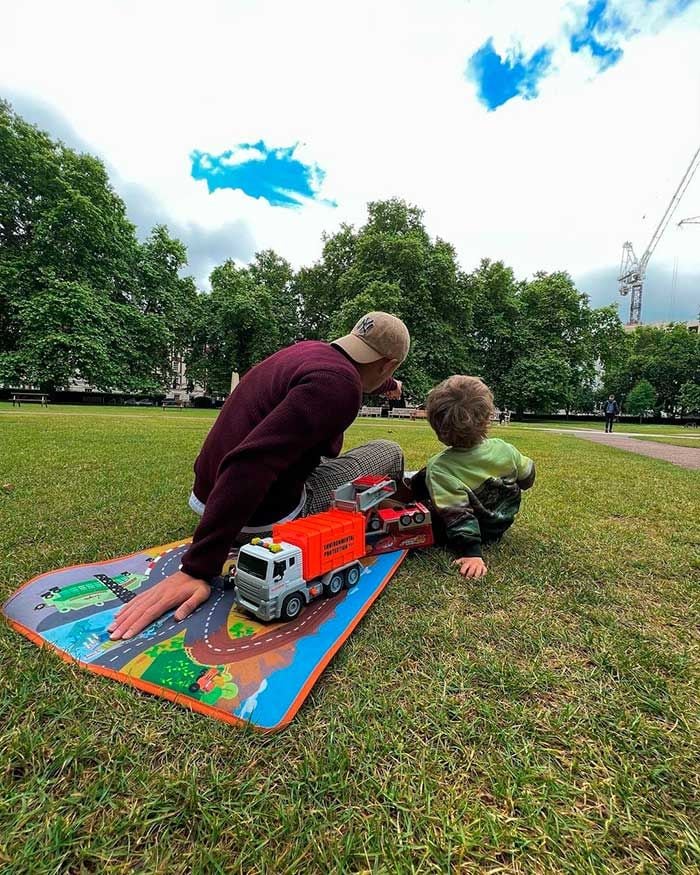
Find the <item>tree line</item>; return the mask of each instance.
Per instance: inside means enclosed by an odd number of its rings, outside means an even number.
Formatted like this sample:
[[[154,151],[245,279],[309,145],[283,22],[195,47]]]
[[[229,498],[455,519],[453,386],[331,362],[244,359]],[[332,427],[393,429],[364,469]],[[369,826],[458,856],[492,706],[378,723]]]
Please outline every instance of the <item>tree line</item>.
[[[174,356],[184,357],[188,378],[216,396],[228,392],[232,370],[243,373],[265,356],[299,339],[330,339],[348,331],[364,311],[384,309],[404,318],[413,339],[410,356],[400,370],[409,403],[420,403],[433,385],[454,372],[478,374],[492,387],[498,404],[517,410],[589,412],[611,391],[624,401],[640,394],[649,407],[665,411],[700,409],[700,346],[697,338],[680,325],[666,329],[643,327],[626,334],[615,307],[593,308],[566,272],[540,272],[523,281],[503,262],[484,260],[473,272],[462,271],[451,243],[428,235],[421,210],[397,198],[369,203],[367,221],[359,228],[347,225],[324,237],[319,261],[297,271],[273,250],[259,252],[247,267],[228,261],[211,271],[211,291],[198,290],[193,279],[185,275],[187,249],[160,224],[141,243],[98,158],[76,152],[24,121],[6,104],[0,103],[0,382],[6,385],[32,384],[51,391],[79,378],[101,391],[156,395],[171,384]]]

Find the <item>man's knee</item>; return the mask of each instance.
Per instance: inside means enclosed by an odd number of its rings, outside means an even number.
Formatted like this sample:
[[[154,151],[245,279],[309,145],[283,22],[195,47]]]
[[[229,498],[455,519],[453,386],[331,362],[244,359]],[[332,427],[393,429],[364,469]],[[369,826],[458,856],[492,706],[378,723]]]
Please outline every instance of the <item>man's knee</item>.
[[[403,473],[404,459],[403,451],[398,443],[384,439],[377,439],[365,445],[369,456],[377,460],[378,470],[373,473],[384,474]]]
[[[385,439],[378,439],[368,443],[364,446],[374,448],[381,453],[385,453],[388,457],[392,456],[403,457],[403,451],[399,444],[393,441]]]

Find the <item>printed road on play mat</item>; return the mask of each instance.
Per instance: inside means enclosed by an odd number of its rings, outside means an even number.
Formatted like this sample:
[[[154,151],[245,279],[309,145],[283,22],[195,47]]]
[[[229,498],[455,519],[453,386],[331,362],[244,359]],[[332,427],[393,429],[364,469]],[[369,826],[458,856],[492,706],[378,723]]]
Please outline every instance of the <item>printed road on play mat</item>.
[[[233,608],[233,591],[215,586],[208,601],[181,623],[168,614],[128,641],[111,641],[106,630],[118,610],[130,599],[178,569],[189,541],[183,541],[106,562],[72,567],[43,574],[19,589],[2,608],[12,626],[37,644],[50,644],[66,658],[77,661],[86,668],[228,722],[251,725],[265,731],[278,730],[290,722],[322,671],[389,581],[406,554],[403,550],[364,559],[365,570],[356,586],[331,599],[322,598],[310,603],[295,622],[264,624]]]

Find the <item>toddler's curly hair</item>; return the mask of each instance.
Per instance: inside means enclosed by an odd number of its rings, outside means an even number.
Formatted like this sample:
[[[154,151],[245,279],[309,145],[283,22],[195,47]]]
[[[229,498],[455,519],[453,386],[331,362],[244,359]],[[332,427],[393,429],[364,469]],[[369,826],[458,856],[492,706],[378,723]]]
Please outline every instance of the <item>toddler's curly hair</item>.
[[[490,420],[494,412],[494,402],[492,392],[481,379],[472,376],[454,375],[443,381],[429,393],[426,404],[427,417],[438,438],[446,445],[466,449],[476,446],[486,437]]]

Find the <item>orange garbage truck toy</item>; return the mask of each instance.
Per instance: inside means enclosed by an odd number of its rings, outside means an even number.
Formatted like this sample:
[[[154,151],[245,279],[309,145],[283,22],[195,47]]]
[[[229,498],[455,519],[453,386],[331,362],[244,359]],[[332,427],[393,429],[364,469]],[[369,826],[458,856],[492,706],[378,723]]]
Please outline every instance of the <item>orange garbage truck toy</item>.
[[[256,538],[239,550],[234,589],[236,605],[263,621],[282,620],[288,621],[297,618],[309,602],[322,595],[336,596],[345,587],[350,588],[358,583],[364,567],[359,561],[366,553],[365,533],[366,519],[363,513],[335,508],[329,511],[275,525],[270,538]]]

